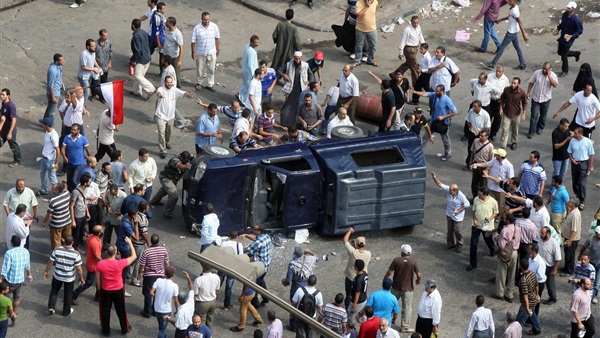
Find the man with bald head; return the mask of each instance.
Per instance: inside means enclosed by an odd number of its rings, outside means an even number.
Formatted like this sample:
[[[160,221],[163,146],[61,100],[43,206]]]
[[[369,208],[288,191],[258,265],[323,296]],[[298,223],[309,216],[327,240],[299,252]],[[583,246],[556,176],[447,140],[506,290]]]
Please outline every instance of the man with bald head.
[[[339,79],[339,97],[337,103],[337,108],[343,107],[348,110],[348,115],[351,121],[354,125],[355,121],[355,110],[359,95],[360,95],[359,85],[359,81],[353,73],[353,68],[350,64],[346,64],[343,68],[342,73]]]
[[[444,184],[438,179],[436,174],[433,171],[431,174],[433,179],[437,186],[439,186],[442,191],[446,192],[447,196],[446,218],[447,222],[447,249],[450,250],[455,249],[459,254],[462,250],[464,243],[462,231],[462,225],[466,209],[470,208],[470,202],[466,197],[459,189],[457,184],[452,184],[449,186]]]
[[[384,318],[381,318],[380,321],[379,329],[377,332],[377,338],[400,338],[399,332],[396,330],[390,327],[388,319]]]

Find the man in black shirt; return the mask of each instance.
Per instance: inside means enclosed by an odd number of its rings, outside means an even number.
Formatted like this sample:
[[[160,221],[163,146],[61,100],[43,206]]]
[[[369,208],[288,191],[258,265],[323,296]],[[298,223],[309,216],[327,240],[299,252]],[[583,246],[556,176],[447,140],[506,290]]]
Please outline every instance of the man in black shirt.
[[[396,111],[395,98],[393,93],[390,89],[390,80],[381,80],[381,86],[382,94],[381,98],[382,114],[380,122],[378,131],[389,131],[391,127],[395,122],[396,118]]]
[[[552,148],[553,176],[559,176],[563,178],[568,168],[569,162],[568,146],[574,135],[573,131],[569,131],[569,120],[563,117],[560,121],[558,126],[552,131]]]
[[[362,311],[366,304],[367,298],[368,273],[364,271],[365,266],[365,262],[361,259],[357,259],[354,264],[354,268],[356,272],[356,275],[353,282],[352,297],[349,305],[347,310],[350,321],[353,321],[355,316]]]
[[[183,151],[175,156],[166,164],[164,168],[159,174],[159,180],[161,184],[161,188],[156,193],[149,203],[153,205],[158,205],[164,196],[168,195],[168,199],[164,211],[164,216],[169,219],[172,219],[172,213],[177,203],[178,197],[177,187],[176,186],[178,182],[183,176],[186,170],[191,167],[191,154],[187,151]]]
[[[423,111],[421,107],[418,107],[414,108],[413,113],[415,117],[415,121],[413,125],[411,126],[411,130],[420,138],[421,127],[422,128],[424,127],[427,133],[427,137],[429,138],[429,143],[430,141],[433,145],[433,135],[429,126],[428,121],[423,114]],[[424,135],[423,139],[426,137]]]

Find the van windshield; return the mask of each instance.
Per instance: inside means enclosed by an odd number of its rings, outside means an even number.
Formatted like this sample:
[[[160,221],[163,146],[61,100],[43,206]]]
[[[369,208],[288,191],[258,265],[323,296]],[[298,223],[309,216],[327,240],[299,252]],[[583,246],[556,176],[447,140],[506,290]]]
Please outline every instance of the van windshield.
[[[368,167],[384,165],[404,163],[405,159],[401,153],[398,148],[392,147],[389,148],[381,149],[365,151],[361,151],[353,152],[351,156],[355,162],[359,167]]]

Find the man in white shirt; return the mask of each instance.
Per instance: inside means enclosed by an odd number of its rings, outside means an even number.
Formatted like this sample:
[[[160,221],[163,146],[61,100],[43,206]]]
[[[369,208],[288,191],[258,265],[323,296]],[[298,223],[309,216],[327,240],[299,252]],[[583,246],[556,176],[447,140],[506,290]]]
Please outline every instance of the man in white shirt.
[[[30,227],[32,223],[33,219],[31,217],[27,217],[24,219],[27,208],[25,204],[19,204],[14,212],[11,212],[8,216],[6,220],[6,242],[8,250],[12,247],[11,243],[11,239],[14,235],[18,236],[21,240],[20,247],[25,247],[26,240],[29,235],[30,231]]]
[[[527,247],[527,252],[529,255],[529,269],[527,270],[535,272],[539,287],[539,293],[540,299],[547,279],[546,274],[546,265],[543,259],[539,254],[539,247],[537,243],[533,243]],[[535,307],[536,314],[540,314],[539,313],[540,302],[538,302]]]
[[[466,333],[465,338],[481,338],[485,337],[487,338],[495,336],[495,326],[493,317],[491,309],[487,309],[483,306],[485,299],[483,295],[478,295],[476,298],[477,309],[472,313],[470,322]]]
[[[276,318],[276,315],[274,311],[270,310],[267,313],[267,317],[269,320],[270,324],[267,329],[267,338],[282,338],[283,336],[283,325],[280,319]]]
[[[357,102],[360,94],[359,87],[359,82],[355,75],[352,72],[353,68],[350,64],[346,64],[343,68],[339,83],[339,95],[336,107],[338,108],[342,107],[346,109],[351,122],[354,124],[355,122],[355,111]]]
[[[420,52],[422,56],[419,62],[417,71],[419,75],[416,81],[413,86],[415,91],[429,91],[429,86],[431,74],[428,71],[429,65],[431,61],[431,56],[428,51],[429,45],[426,43],[422,43],[419,48],[419,52]],[[409,104],[416,105],[419,103],[419,95],[413,93],[412,97],[412,101],[408,102]]]
[[[175,310],[177,311],[180,304],[178,298],[179,292],[179,288],[177,284],[173,282],[173,277],[175,273],[175,267],[170,266],[165,269],[165,278],[160,278],[155,281],[150,291],[150,295],[154,298],[154,311],[158,321],[159,329],[158,337],[165,337],[168,324],[167,318],[171,315],[173,304],[175,305]]]
[[[201,246],[200,252],[203,252],[208,246],[213,245],[220,246],[221,242],[221,239],[218,235],[218,230],[220,223],[216,213],[215,213],[213,205],[210,203],[206,203],[204,208],[205,214],[201,226],[200,234],[201,236],[199,243]]]
[[[158,1],[156,0],[149,0],[147,1],[148,9],[145,14],[138,19],[141,21],[145,21],[146,19],[151,19],[153,15],[153,14],[156,10],[156,5]],[[147,31],[149,36],[152,32],[152,29],[151,24],[152,24],[151,20],[149,20],[148,25]]]
[[[425,290],[422,295],[418,307],[418,316],[416,324],[415,331],[421,334],[422,337],[430,337],[432,332],[439,332],[439,328],[438,328],[440,320],[442,304],[442,299],[437,287],[437,282],[431,278],[425,284]]]
[[[555,120],[559,115],[562,112],[572,104],[577,104],[577,113],[575,116],[574,120],[571,124],[570,129],[574,129],[573,126],[580,126],[583,130],[583,136],[589,138],[595,126],[595,122],[600,116],[600,103],[597,97],[592,94],[593,88],[591,84],[586,84],[584,90],[576,93],[569,101],[565,102],[557,112],[552,116]]]
[[[446,51],[444,47],[440,46],[435,49],[435,57],[431,58],[428,68],[428,73],[431,74],[429,85],[432,89],[437,87],[439,85],[443,85],[445,90],[445,94],[450,97],[450,90],[458,83],[460,76],[460,70],[452,60],[446,56]]]
[[[400,338],[399,332],[389,326],[389,323],[387,318],[381,318],[380,321],[379,330],[377,331],[376,338]]]
[[[56,171],[58,168],[57,160],[60,153],[59,148],[59,138],[58,134],[54,128],[54,122],[53,118],[44,118],[39,120],[45,130],[44,143],[42,153],[40,177],[41,185],[39,195],[48,195],[48,187],[47,183],[49,179],[52,185],[57,183]]]
[[[113,124],[112,117],[111,109],[107,109],[101,114],[98,126],[97,133],[98,149],[95,157],[98,162],[103,158],[105,154],[109,154],[108,155],[111,160],[116,149],[114,138],[115,131],[119,131],[120,125]]]
[[[177,297],[179,305],[176,312],[174,319],[168,316],[164,319],[174,325],[176,329],[175,332],[175,338],[186,338],[186,331],[190,324],[192,326],[192,320],[194,313],[194,296],[193,283],[189,275],[186,271],[181,272],[185,275],[187,281],[188,289],[188,293],[181,291]]]
[[[149,151],[145,148],[140,148],[138,152],[138,159],[135,160],[130,164],[128,172],[128,180],[130,189],[130,193],[133,193],[133,187],[139,184],[144,185],[145,189],[144,199],[149,202],[152,195],[152,185],[157,173],[157,167],[155,161],[152,157],[149,157]]]
[[[411,72],[411,79],[413,86],[415,86],[419,73],[418,66],[417,53],[419,46],[425,42],[419,23],[419,17],[415,15],[411,17],[410,25],[406,26],[403,31],[399,48],[400,52],[398,57],[401,61],[406,55],[406,61],[398,67],[404,73],[409,68]]]
[[[254,114],[251,119],[253,120],[262,114],[261,104],[262,102],[262,83],[261,81],[264,76],[263,70],[260,68],[256,68],[254,71],[254,77],[251,81],[248,88],[247,99],[244,104],[247,108],[252,109]]]
[[[158,143],[161,160],[167,157],[167,149],[171,148],[169,142],[173,125],[173,121],[175,118],[176,100],[184,96],[191,99],[193,95],[184,91],[174,87],[174,82],[172,77],[166,77],[164,87],[160,87],[157,91],[157,101],[155,115],[158,133]]]
[[[557,274],[559,265],[562,258],[561,253],[560,245],[555,239],[551,237],[551,232],[549,226],[544,226],[540,232],[540,237],[541,241],[538,243],[539,247],[539,254],[543,260],[546,266],[546,284],[548,291],[549,299],[543,302],[546,305],[550,305],[557,302],[556,283],[555,278]],[[540,286],[540,294],[543,292],[542,288]]]
[[[475,139],[479,138],[481,133],[486,132],[489,136],[489,132],[491,125],[490,117],[487,111],[483,107],[482,101],[476,100],[472,102],[472,107],[467,114],[465,120],[467,126],[467,130],[468,144],[465,170],[468,170],[471,163],[471,157],[474,151],[479,151],[477,150],[472,151],[472,146]]]
[[[209,91],[214,92],[214,75],[216,64],[216,59],[220,53],[220,34],[218,26],[210,21],[210,14],[203,11],[201,23],[195,26],[192,33],[191,42],[191,53],[192,58],[196,63],[196,84],[195,89],[199,91],[203,80],[204,73],[207,73],[207,86],[203,87]]]
[[[504,73],[505,68],[501,65],[496,65],[495,72],[492,72],[487,75],[487,83],[495,87],[499,91],[490,93],[490,98],[489,109],[486,109],[490,115],[490,117],[492,120],[491,132],[491,136],[495,137],[497,134],[502,124],[502,116],[500,116],[500,97],[504,89],[505,88],[511,85],[510,81]]]
[[[212,273],[211,267],[203,265],[203,273],[195,279],[194,283],[195,305],[195,312],[201,316],[203,322],[209,327],[212,325],[213,315],[217,306],[217,297],[220,291],[220,279],[218,275]]]
[[[221,248],[231,248],[234,255],[244,255],[244,249],[243,244],[238,241],[239,234],[237,230],[232,230],[229,234],[229,240],[223,240],[220,245]],[[219,274],[221,281],[221,285],[224,280],[226,284],[224,302],[224,309],[229,309],[233,306],[231,304],[232,288],[235,280],[233,277],[227,276],[223,274]]]
[[[531,112],[529,130],[527,138],[530,139],[536,134],[541,135],[545,126],[547,113],[551,103],[552,93],[552,88],[556,88],[558,85],[557,75],[552,70],[552,66],[550,62],[545,62],[541,69],[534,71],[529,81],[527,92],[527,98],[531,100]]]

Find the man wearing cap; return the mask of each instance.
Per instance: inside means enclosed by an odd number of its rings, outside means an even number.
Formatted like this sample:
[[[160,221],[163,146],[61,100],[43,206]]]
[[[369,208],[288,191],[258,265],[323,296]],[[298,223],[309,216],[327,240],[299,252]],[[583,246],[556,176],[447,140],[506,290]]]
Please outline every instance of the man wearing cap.
[[[393,281],[391,291],[396,298],[402,300],[401,325],[401,333],[408,333],[413,332],[408,323],[412,313],[412,305],[414,286],[413,281],[416,274],[416,279],[415,284],[420,285],[421,275],[417,262],[411,257],[412,249],[410,245],[405,244],[401,246],[401,256],[394,259],[388,268],[388,270],[384,278],[389,278],[393,275]]]
[[[590,264],[592,264],[597,272],[600,271],[600,227],[597,226],[595,230],[594,236],[587,238],[583,244],[579,254],[580,257],[589,249],[588,255],[590,260]],[[593,287],[592,300],[590,301],[594,304],[598,304],[598,288],[599,284],[600,276],[596,276]]]
[[[379,317],[381,320],[386,319],[389,323],[395,324],[397,316],[400,311],[398,300],[390,291],[393,283],[392,279],[388,278],[384,278],[382,285],[382,289],[372,292],[368,298],[366,303],[366,307],[373,307],[375,316]]]
[[[403,72],[410,68],[411,73],[411,80],[414,87],[419,73],[418,66],[417,54],[420,44],[425,43],[425,41],[419,23],[419,17],[415,15],[411,17],[411,23],[404,28],[401,39],[399,48],[400,52],[398,57],[401,61],[406,55],[406,61],[397,68]]]
[[[447,196],[446,216],[447,224],[447,249],[450,250],[454,249],[459,253],[460,253],[464,244],[462,229],[462,225],[466,209],[470,207],[470,202],[466,197],[459,189],[457,184],[452,184],[448,186],[442,183],[437,177],[436,173],[432,171],[431,175],[434,181]]]
[[[314,58],[308,60],[307,62],[310,70],[313,74],[314,81],[316,81],[318,75],[318,79],[319,86],[323,86],[322,75],[322,70],[324,66],[324,53],[321,51],[316,51],[315,54]]]
[[[58,133],[53,129],[54,122],[52,117],[48,117],[39,120],[45,130],[44,143],[42,154],[40,177],[41,181],[41,187],[38,193],[40,195],[48,195],[48,188],[47,181],[49,180],[52,185],[57,183],[56,171],[58,168],[57,158],[60,154],[59,147],[59,138]]]
[[[422,295],[418,307],[418,318],[417,318],[415,331],[421,334],[422,337],[430,337],[432,332],[437,332],[439,331],[438,327],[440,320],[442,304],[442,299],[437,287],[437,281],[430,279],[425,282],[425,290]]]
[[[575,57],[576,62],[578,62],[580,57],[581,52],[577,51],[572,51],[570,50],[574,42],[583,32],[583,26],[576,12],[577,4],[572,1],[566,5],[566,10],[562,15],[561,20],[557,26],[556,30],[553,30],[553,35],[560,35],[559,39],[557,39],[558,43],[558,47],[557,54],[561,56],[562,66],[562,72],[557,76],[562,77],[567,75],[569,70],[568,57]]]
[[[499,107],[499,113],[502,120],[502,125],[501,148],[506,148],[508,144],[508,134],[511,133],[511,150],[516,150],[518,141],[518,131],[520,122],[525,121],[528,102],[526,92],[520,87],[521,79],[518,77],[514,77],[510,86],[504,88],[500,96]]]
[[[355,111],[358,98],[360,94],[359,85],[359,81],[353,73],[353,68],[350,64],[346,64],[343,68],[342,73],[339,79],[339,97],[337,103],[337,108],[342,107],[348,110],[348,115],[352,123],[355,124]]]
[[[425,128],[427,135],[424,135],[421,142],[424,143],[425,141],[425,137],[428,137],[428,142],[434,143],[433,139],[433,135],[430,127],[428,121],[423,114],[423,111],[421,107],[416,107],[413,111],[415,118],[415,123],[411,126],[411,130],[416,134],[419,139],[421,139],[420,134],[421,128]]]
[[[241,62],[242,72],[242,84],[239,91],[239,100],[242,102],[247,102],[248,100],[249,90],[250,84],[254,78],[255,70],[259,68],[256,49],[258,46],[260,41],[258,36],[252,35],[250,38],[250,42],[244,48]],[[262,84],[261,86],[261,92],[262,90]],[[256,103],[260,105],[260,102]]]
[[[283,91],[286,96],[286,99],[281,109],[281,125],[288,127],[295,125],[296,121],[296,116],[299,104],[298,100],[303,89],[307,87],[310,82],[313,82],[313,74],[309,70],[308,64],[302,60],[302,51],[297,51],[293,53],[293,58],[276,70],[279,76],[283,78],[285,82],[283,87]]]
[[[345,271],[345,293],[346,297],[345,306],[347,308],[352,298],[353,281],[356,276],[356,271],[354,268],[354,264],[355,260],[360,259],[364,261],[365,265],[364,271],[368,273],[368,265],[371,259],[371,252],[365,249],[366,239],[362,236],[357,237],[351,244],[350,237],[354,232],[354,228],[350,227],[344,236],[343,241],[344,246],[348,255],[348,260]]]
[[[273,42],[276,46],[272,60],[271,67],[277,71],[281,67],[292,57],[295,51],[299,51],[301,48],[300,36],[295,25],[292,24],[292,20],[294,16],[294,10],[290,8],[285,11],[285,20],[278,23],[272,35]]]
[[[474,163],[470,166],[473,168],[489,168],[488,175],[492,177],[498,178],[499,181],[503,181],[509,178],[514,178],[514,169],[512,163],[506,159],[507,153],[505,149],[499,148],[493,150],[494,157],[491,161],[485,162]],[[498,202],[498,205],[504,205],[505,192],[495,180],[488,179],[488,187],[490,191],[490,195]]]
[[[318,259],[318,255],[313,251],[298,245],[295,248],[292,260],[288,265],[286,277],[280,281],[285,288],[291,284],[290,291],[290,301],[298,289],[302,287],[307,287],[308,278],[312,275]],[[294,316],[290,316],[290,320],[289,327],[295,331],[296,327],[296,321]]]

